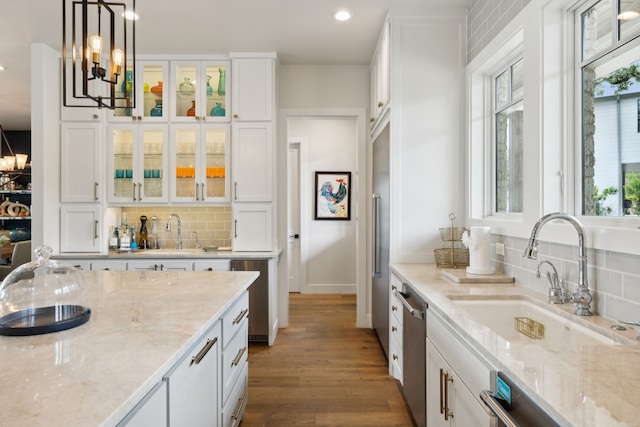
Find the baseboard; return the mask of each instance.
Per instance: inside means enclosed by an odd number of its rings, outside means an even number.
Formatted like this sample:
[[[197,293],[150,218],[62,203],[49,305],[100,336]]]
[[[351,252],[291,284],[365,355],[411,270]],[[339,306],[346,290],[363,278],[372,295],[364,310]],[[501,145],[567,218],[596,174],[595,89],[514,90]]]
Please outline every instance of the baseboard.
[[[357,288],[356,284],[308,284],[301,289],[301,293],[315,294],[357,294]]]

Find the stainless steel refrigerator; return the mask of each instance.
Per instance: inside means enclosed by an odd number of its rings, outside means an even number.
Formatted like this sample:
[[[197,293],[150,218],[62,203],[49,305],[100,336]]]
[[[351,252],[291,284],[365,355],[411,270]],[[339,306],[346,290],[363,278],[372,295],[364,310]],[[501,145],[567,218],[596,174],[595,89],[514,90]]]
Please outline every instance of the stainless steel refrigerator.
[[[390,208],[389,197],[390,193],[389,174],[389,126],[387,126],[373,143],[372,169],[373,173],[372,188],[372,260],[372,318],[373,326],[387,358],[389,350],[389,280]]]

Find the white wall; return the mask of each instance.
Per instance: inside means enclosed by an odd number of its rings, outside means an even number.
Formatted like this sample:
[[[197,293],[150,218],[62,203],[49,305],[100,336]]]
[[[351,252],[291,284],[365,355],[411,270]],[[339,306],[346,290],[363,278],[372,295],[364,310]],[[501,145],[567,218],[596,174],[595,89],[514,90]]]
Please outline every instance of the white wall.
[[[280,68],[279,108],[328,108],[359,107],[366,108],[369,104],[369,66],[362,65],[342,66],[338,65],[330,66],[298,65],[282,65]]]
[[[303,151],[307,158],[301,158],[301,200],[305,207],[301,219],[302,244],[305,245],[307,278],[302,278],[302,292],[356,292],[357,259],[356,254],[356,224],[353,205],[357,200],[353,198],[353,188],[357,178],[356,135],[356,118],[334,118],[310,117],[308,118],[289,118],[288,123],[288,140],[300,140],[307,145]],[[314,188],[316,171],[348,171],[352,173],[352,219],[348,221],[314,220]]]

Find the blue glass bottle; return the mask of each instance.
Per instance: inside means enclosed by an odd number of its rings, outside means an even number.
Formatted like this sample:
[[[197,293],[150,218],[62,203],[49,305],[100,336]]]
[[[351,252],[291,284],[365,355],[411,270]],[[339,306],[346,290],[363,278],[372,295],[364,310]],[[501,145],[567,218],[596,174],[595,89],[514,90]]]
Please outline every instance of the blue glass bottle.
[[[150,110],[150,116],[155,117],[162,117],[163,113],[162,108],[162,100],[155,100],[156,103],[155,107]]]
[[[214,108],[210,111],[210,115],[213,116],[220,117],[220,116],[224,117],[225,115],[225,110],[226,109],[222,108],[221,103],[217,102]]]

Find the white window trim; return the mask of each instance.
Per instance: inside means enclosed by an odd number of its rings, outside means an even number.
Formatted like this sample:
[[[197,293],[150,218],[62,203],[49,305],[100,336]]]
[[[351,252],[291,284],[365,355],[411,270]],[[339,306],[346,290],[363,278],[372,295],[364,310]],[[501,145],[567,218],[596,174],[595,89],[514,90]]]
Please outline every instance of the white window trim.
[[[525,238],[530,235],[533,224],[545,213],[560,211],[576,214],[581,212],[581,165],[580,72],[575,65],[575,38],[574,11],[584,4],[583,0],[551,0],[543,3],[531,2],[468,65],[466,70],[467,98],[466,112],[467,170],[466,202],[468,224],[481,224],[491,226],[493,234]],[[522,215],[509,214],[505,215],[492,214],[492,146],[492,73],[520,50],[526,64],[525,89],[525,163],[532,166],[525,172],[525,203]],[[608,218],[576,215],[585,228],[587,246],[591,248],[640,255],[640,218]],[[545,241],[570,245],[576,245],[575,231],[571,225],[563,223],[547,225],[540,237]]]

